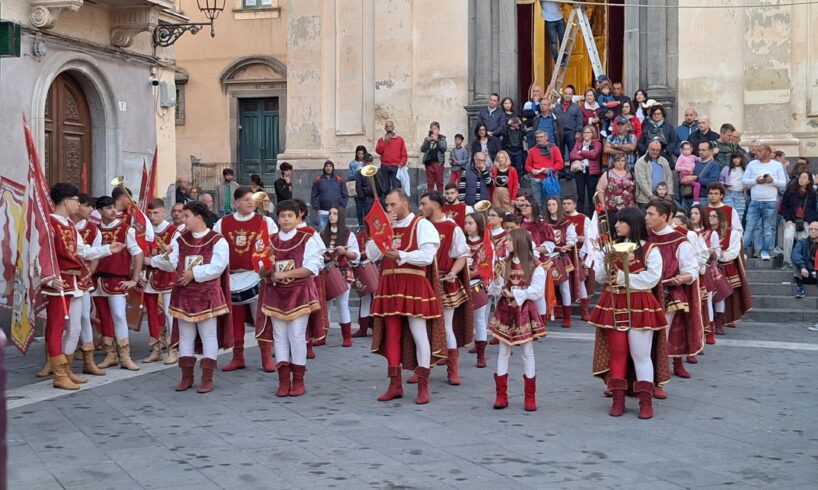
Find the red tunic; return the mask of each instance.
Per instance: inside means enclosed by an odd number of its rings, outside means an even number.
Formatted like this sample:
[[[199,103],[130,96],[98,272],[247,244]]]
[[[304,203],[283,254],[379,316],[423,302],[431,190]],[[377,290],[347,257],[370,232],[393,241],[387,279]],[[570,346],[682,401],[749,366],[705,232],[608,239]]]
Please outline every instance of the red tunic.
[[[335,250],[330,251],[328,250],[327,255],[330,260],[336,262],[337,266],[348,283],[354,282],[354,278],[349,259],[345,256],[339,257]],[[337,233],[330,232],[329,241],[326,245],[329,250],[340,246],[346,248],[348,243],[351,231],[347,231],[346,236],[340,239]]]
[[[480,264],[487,260],[486,251],[486,246],[482,237],[474,241],[466,239],[470,252],[470,256],[468,260],[468,264],[469,275],[472,279],[472,283],[480,277],[479,270]],[[469,289],[469,293],[473,310],[476,310],[488,304],[488,295],[486,287],[481,281],[476,287],[472,287],[470,282]]]
[[[426,267],[418,266],[407,263],[400,265],[395,260],[384,257],[382,263],[382,275],[371,308],[371,315],[379,317],[394,316],[406,316],[426,318],[437,318],[442,315],[441,302],[426,275]],[[417,251],[419,247],[416,235],[418,224],[422,218],[416,215],[408,226],[393,228],[394,239],[393,246],[396,250],[407,252]]]
[[[502,295],[497,304],[496,309],[488,327],[488,331],[502,342],[511,345],[521,344],[546,335],[546,328],[538,311],[535,301],[526,300],[522,305],[518,305],[514,299]],[[512,259],[509,263],[510,270],[502,290],[509,291],[514,287],[527,288],[529,283],[521,264],[515,263]]]
[[[441,278],[451,271],[456,261],[450,257],[450,251],[454,242],[454,237],[455,231],[458,226],[455,222],[448,220],[433,223],[439,234],[440,238],[440,246],[437,251],[437,255],[438,271]],[[454,309],[466,302],[468,296],[460,278],[457,278],[452,282],[440,280],[443,290],[441,301],[444,307]]]
[[[504,230],[495,236],[492,232],[492,240],[496,256],[499,259],[505,258],[507,254],[506,243],[508,239],[508,230]]]
[[[467,206],[464,202],[459,202],[455,204],[445,204],[442,209],[443,213],[447,215],[451,219],[462,229],[464,228],[465,224],[465,220],[467,213]]]
[[[220,277],[204,282],[191,281],[187,286],[176,285],[173,289],[169,309],[171,315],[175,318],[194,323],[229,313],[229,304]],[[178,240],[179,257],[176,272],[179,276],[194,265],[206,265],[210,263],[214,253],[215,245],[222,236],[212,230],[201,238],[197,238],[189,231],[182,234]]]
[[[95,273],[96,277],[100,277],[100,284],[103,291],[110,295],[127,295],[126,291],[122,290],[120,283],[128,280],[131,268],[131,255],[126,247],[118,253],[109,256],[99,260]],[[116,242],[121,243],[127,243],[127,236],[130,226],[127,221],[120,220],[117,226],[110,228],[100,227],[101,241],[102,245],[108,245]]]
[[[318,310],[320,308],[318,291],[312,275],[307,277],[274,283],[269,278],[265,279],[265,284],[261,307],[264,314],[279,320],[292,320]],[[276,271],[287,271],[302,268],[307,243],[312,238],[312,233],[296,233],[288,240],[282,240],[279,233],[270,238],[270,242]]]
[[[54,248],[57,255],[57,263],[59,267],[60,276],[65,284],[65,290],[68,291],[79,289],[79,280],[83,271],[83,265],[81,260],[77,254],[78,248],[77,235],[77,231],[72,221],[67,219],[67,224],[63,224],[55,216],[49,216],[52,229],[54,233]],[[60,295],[59,291],[43,285],[43,293],[47,295]]]
[[[85,219],[85,226],[82,228],[76,227],[83,241],[87,245],[92,246],[96,238],[99,234],[99,229],[97,225]],[[95,289],[93,276],[89,268],[85,266],[83,272],[79,280],[79,287],[84,291],[89,292]]]
[[[714,207],[708,204],[705,209],[705,211],[709,217],[710,211],[714,210],[718,210],[722,212],[725,221],[728,225],[732,226],[733,209],[735,209],[729,205],[723,204],[718,207]]]
[[[255,213],[250,219],[245,221],[240,221],[236,219],[234,215],[228,215],[221,219],[221,233],[227,241],[230,249],[229,269],[231,273],[236,272],[254,270],[253,261],[254,245],[256,241],[263,238],[264,232],[267,226],[265,219],[262,215]]]
[[[749,283],[747,279],[743,262],[742,254],[740,252],[736,259],[732,261],[720,264],[724,273],[727,277],[733,289],[733,293],[725,299],[725,315],[724,319],[725,323],[732,323],[741,319],[748,310],[752,309],[752,298]],[[727,226],[723,237],[721,237],[720,244],[723,251],[729,248],[730,237],[732,233],[738,233]]]
[[[175,284],[177,278],[176,273],[172,272],[163,271],[159,269],[151,268],[149,276],[150,285],[156,292],[168,292],[172,290]],[[158,244],[160,242],[169,247],[173,236],[177,230],[176,225],[169,224],[163,232],[155,232],[155,241],[151,248],[152,256],[156,256],[161,254]]]

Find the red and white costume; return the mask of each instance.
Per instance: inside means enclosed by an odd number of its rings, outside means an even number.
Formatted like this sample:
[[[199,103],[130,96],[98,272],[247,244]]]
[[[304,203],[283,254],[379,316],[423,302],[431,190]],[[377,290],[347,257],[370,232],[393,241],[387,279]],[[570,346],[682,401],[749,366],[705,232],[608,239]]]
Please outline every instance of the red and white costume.
[[[466,322],[458,332],[460,339],[455,335],[453,324],[455,310],[462,305],[469,303],[468,286],[468,269],[465,265],[459,276],[453,282],[441,281],[443,295],[441,298],[446,334],[447,349],[456,349],[472,342],[472,322]],[[469,258],[470,252],[462,228],[450,218],[445,218],[440,221],[432,223],[440,235],[440,245],[437,251],[437,258],[438,272],[441,278],[449,273],[457,260]],[[466,308],[463,314],[471,315],[471,308]]]
[[[93,287],[86,278],[87,270],[83,261],[91,261],[110,256],[110,248],[106,245],[90,246],[86,244],[70,219],[54,214],[50,214],[50,225],[54,233],[54,246],[60,271],[60,277],[64,283],[62,291],[46,286],[42,288],[43,295],[48,296],[46,331],[46,347],[49,357],[74,354],[80,337],[82,314],[82,298]],[[68,317],[68,329],[66,332],[66,313]],[[67,313],[64,309],[64,304],[68,309]]]
[[[577,234],[574,226],[569,220],[565,220],[561,223],[556,225],[544,224],[546,230],[551,229],[540,236],[545,240],[540,245],[545,247],[553,255],[557,247],[571,246],[569,253],[560,251],[558,256],[552,257],[553,261],[561,261],[562,266],[567,273],[567,279],[557,284],[562,302],[562,327],[571,327],[572,283],[575,289],[587,299],[587,292],[578,276],[574,275],[575,265]]]
[[[338,237],[336,228],[328,224],[330,231],[330,235],[329,242],[326,246],[328,250],[327,255],[328,259],[336,262],[336,265],[347,282],[347,288],[344,293],[328,302],[328,307],[337,306],[339,322],[346,335],[351,326],[351,314],[349,308],[349,301],[351,289],[350,284],[355,281],[351,268],[359,263],[361,254],[357,238],[351,231],[347,230],[347,235],[345,239]],[[356,256],[351,259],[344,257],[339,257],[334,249],[341,245]]]
[[[705,216],[709,216],[709,212],[712,210],[719,210],[723,213],[725,221],[729,224],[730,228],[739,232],[739,234],[743,234],[743,228],[740,214],[732,207],[723,203],[723,202],[717,205],[708,204],[702,212]]]
[[[591,227],[591,220],[584,214],[575,211],[571,214],[566,214],[564,218],[573,224],[575,233],[577,237],[575,245],[571,255],[575,270],[572,274],[577,276],[570,282],[575,288],[572,292],[574,299],[579,298],[582,312],[582,319],[587,320],[589,314],[588,307],[588,302],[589,290],[593,293],[593,285],[595,281],[592,275],[592,271],[585,264],[585,258],[587,251],[584,246],[586,239],[586,233]]]
[[[733,288],[733,292],[723,302],[714,304],[716,324],[727,324],[741,320],[745,313],[752,308],[752,300],[750,288],[745,271],[742,253],[742,234],[738,230],[727,228],[720,240],[721,255],[719,259],[720,266]]]
[[[151,246],[151,257],[146,257],[146,284],[144,290],[144,301],[148,319],[149,335],[154,339],[159,339],[160,333],[159,296],[162,295],[162,310],[164,314],[164,324],[166,325],[168,338],[172,336],[172,317],[169,312],[171,293],[175,285],[177,277],[175,272],[170,272],[155,268],[152,264],[153,257],[162,254],[157,242],[160,241],[169,248],[180,235],[175,226],[163,220],[159,225],[153,227],[155,239]]]
[[[92,292],[94,288],[94,282],[92,274],[83,278],[88,287],[85,291],[90,294],[85,294],[81,297],[82,305],[81,327],[80,340],[83,345],[92,344],[94,341],[94,334],[91,320]],[[75,227],[79,233],[84,243],[90,245],[97,243],[99,232],[98,226],[88,220],[84,219],[75,223]]]
[[[442,208],[443,213],[450,219],[454,221],[461,230],[465,227],[465,218],[474,211],[472,207],[463,202],[458,202],[454,204],[446,203]]]
[[[94,292],[94,304],[98,312],[103,336],[119,340],[128,339],[129,331],[126,316],[127,292],[122,289],[120,284],[130,279],[133,257],[144,254],[137,241],[135,231],[127,222],[116,219],[109,223],[99,225],[99,236],[100,244],[106,245],[116,242],[125,243],[126,248],[120,252],[100,260],[94,274],[97,281],[97,286]]]

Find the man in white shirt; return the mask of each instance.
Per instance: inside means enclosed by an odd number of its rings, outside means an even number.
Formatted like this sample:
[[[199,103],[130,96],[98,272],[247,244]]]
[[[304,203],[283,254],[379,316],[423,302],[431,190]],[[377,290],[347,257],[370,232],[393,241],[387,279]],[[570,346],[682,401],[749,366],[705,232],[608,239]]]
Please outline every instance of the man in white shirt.
[[[758,159],[750,162],[745,169],[742,180],[745,187],[750,187],[751,202],[747,211],[747,227],[744,233],[743,242],[744,247],[748,252],[757,228],[761,227],[761,245],[760,259],[765,260],[770,260],[769,252],[773,245],[773,238],[778,200],[778,192],[784,190],[788,182],[788,178],[783,168],[779,162],[771,158],[772,150],[768,144],[759,144],[757,151]]]

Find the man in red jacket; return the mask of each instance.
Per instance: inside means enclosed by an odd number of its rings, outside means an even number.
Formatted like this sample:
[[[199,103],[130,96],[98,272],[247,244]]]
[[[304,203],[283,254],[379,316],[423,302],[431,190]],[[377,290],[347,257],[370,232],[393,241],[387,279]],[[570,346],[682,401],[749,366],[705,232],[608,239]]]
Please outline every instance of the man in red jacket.
[[[549,142],[547,133],[542,130],[535,131],[536,146],[529,150],[525,168],[532,177],[531,183],[533,196],[540,205],[540,210],[545,209],[544,195],[542,185],[544,180],[548,175],[549,171],[553,172],[556,178],[558,172],[564,168],[564,161],[558,147]]]
[[[386,121],[384,128],[385,132],[383,137],[378,139],[375,150],[381,159],[381,167],[377,176],[379,180],[379,186],[383,196],[387,194],[393,189],[401,186],[401,182],[398,178],[398,169],[406,165],[408,161],[408,156],[404,140],[395,133],[395,126],[393,120]],[[403,189],[408,195],[410,189]]]

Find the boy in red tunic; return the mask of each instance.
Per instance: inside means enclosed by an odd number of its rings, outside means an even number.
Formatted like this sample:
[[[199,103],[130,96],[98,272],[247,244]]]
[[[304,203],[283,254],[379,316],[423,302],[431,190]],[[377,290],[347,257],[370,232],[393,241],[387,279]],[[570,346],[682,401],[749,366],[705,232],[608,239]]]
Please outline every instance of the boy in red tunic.
[[[306,336],[307,348],[307,358],[312,359],[316,357],[312,346],[325,345],[326,337],[329,327],[329,309],[327,305],[325,283],[323,271],[313,278],[318,292],[320,308],[312,313],[308,321]],[[296,228],[300,232],[312,235],[315,242],[319,247],[321,251],[322,257],[326,250],[320,235],[316,230],[307,224],[308,212],[308,207],[305,201],[296,198],[292,200],[297,204],[299,211]]]
[[[430,402],[428,382],[432,357],[446,359],[445,330],[442,320],[442,307],[436,291],[440,288],[435,259],[440,240],[438,232],[429,221],[410,213],[408,195],[401,189],[395,189],[386,196],[386,210],[389,215],[394,236],[392,247],[382,253],[371,239],[366,246],[367,255],[372,261],[383,257],[382,273],[372,305],[371,314],[375,319],[373,331],[372,350],[387,357],[390,382],[387,391],[377,399],[384,402],[403,396],[400,368],[413,369],[418,377],[417,405]],[[407,322],[409,332],[403,327]]]
[[[467,288],[470,281],[466,265],[470,253],[463,230],[452,220],[445,215],[442,210],[445,202],[443,196],[436,191],[422,195],[420,202],[421,209],[425,217],[434,225],[440,236],[440,246],[437,251],[437,262],[442,288],[441,298],[446,336],[447,352],[447,375],[449,384],[460,385],[461,381],[458,371],[459,347],[473,343],[473,311]]]
[[[97,199],[96,208],[100,213],[102,222],[99,226],[102,244],[125,243],[126,249],[100,260],[95,271],[98,286],[94,292],[94,302],[100,319],[103,337],[103,343],[107,352],[105,359],[99,364],[100,368],[110,367],[118,363],[123,369],[134,370],[140,369],[131,359],[129,343],[129,331],[126,316],[127,293],[138,286],[143,262],[143,253],[136,239],[136,233],[126,220],[118,219],[114,199],[108,196],[102,196]]]
[[[272,270],[261,269],[260,274],[266,280],[261,308],[264,314],[272,319],[279,385],[276,395],[280,397],[304,395],[305,391],[304,379],[307,359],[306,342],[306,331],[310,313],[320,308],[318,291],[313,278],[318,275],[323,264],[322,248],[315,243],[313,234],[299,231],[296,227],[299,220],[299,205],[291,200],[279,202],[276,209],[281,230],[270,238]]]
[[[179,366],[182,372],[182,377],[175,391],[185,391],[193,385],[196,360],[194,356],[197,334],[200,341],[203,357],[201,361],[201,382],[197,392],[206,393],[213,390],[213,377],[217,364],[218,349],[232,347],[232,327],[229,320],[231,310],[227,271],[229,257],[229,247],[227,241],[219,234],[207,228],[206,220],[210,214],[207,205],[197,200],[183,205],[187,229],[172,243],[169,255],[158,255],[152,261],[153,266],[168,272],[174,272],[178,278],[173,290],[169,309],[172,316],[178,320],[179,332]]]
[[[70,361],[74,354],[80,336],[82,312],[82,298],[89,285],[83,284],[82,277],[88,274],[83,260],[93,260],[103,258],[119,252],[126,247],[120,242],[112,242],[104,246],[92,247],[85,244],[69,217],[77,213],[79,205],[79,192],[75,185],[67,183],[59,183],[51,188],[50,196],[56,207],[50,219],[54,237],[54,246],[61,275],[43,287],[43,294],[49,298],[47,307],[46,344],[51,370],[54,376],[53,386],[60,389],[75,390],[86,380],[73,374],[70,369]],[[66,333],[66,314],[69,327]]]
[[[273,220],[255,212],[256,203],[250,187],[237,187],[233,194],[236,212],[225,216],[214,225],[213,231],[222,234],[227,241],[230,253],[230,263],[229,267],[232,298],[232,323],[234,343],[233,357],[230,363],[222,369],[226,372],[245,368],[244,347],[245,324],[249,322],[255,324],[258,307],[260,278],[255,271],[254,256],[254,245],[266,234],[270,238],[279,230]],[[258,342],[263,368],[266,372],[275,372],[275,366],[272,354],[273,345],[268,336],[259,336]]]
[[[143,282],[144,286],[144,302],[148,320],[150,353],[142,362],[149,363],[161,360],[162,343],[160,339],[160,320],[159,296],[162,296],[162,312],[165,316],[164,323],[167,327],[166,336],[169,340],[172,336],[172,318],[169,313],[171,295],[176,279],[176,273],[160,270],[152,267],[152,258],[170,251],[171,244],[179,237],[176,226],[165,221],[166,214],[163,200],[158,198],[152,200],[148,205],[148,217],[154,232],[154,240],[150,248],[151,256],[146,258],[146,276]],[[177,346],[169,346],[167,359],[164,363],[169,365],[178,362]]]

